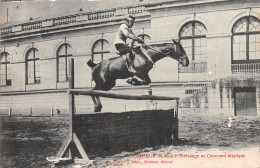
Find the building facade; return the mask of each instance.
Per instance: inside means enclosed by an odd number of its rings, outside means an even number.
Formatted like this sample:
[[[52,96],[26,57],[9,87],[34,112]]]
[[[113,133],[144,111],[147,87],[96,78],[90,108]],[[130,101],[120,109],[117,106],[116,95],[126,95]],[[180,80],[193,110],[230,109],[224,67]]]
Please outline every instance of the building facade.
[[[153,93],[157,95],[181,96],[181,108],[219,109],[225,109],[228,114],[241,115],[260,115],[260,88],[259,84],[260,62],[260,1],[253,1],[201,0],[189,1],[185,2],[173,0],[141,2],[131,5],[97,11],[87,12],[80,11],[74,14],[49,17],[34,19],[27,22],[6,24],[1,27],[1,43],[0,47],[1,61],[1,89],[0,106],[2,113],[6,113],[11,107],[14,113],[27,113],[33,110],[36,113],[47,113],[53,109],[58,109],[65,113],[68,108],[68,97],[66,91],[68,87],[68,59],[75,58],[75,87],[90,89],[94,86],[91,75],[91,69],[85,63],[90,59],[97,63],[104,59],[116,57],[116,50],[113,43],[116,32],[125,17],[130,14],[136,16],[136,22],[133,28],[134,32],[145,40],[147,44],[169,42],[173,39],[180,41],[189,57],[190,65],[186,68],[181,67],[174,59],[166,58],[159,61],[149,74],[152,80]],[[136,92],[146,94],[148,86],[140,87],[132,87],[123,80],[118,80],[114,92],[132,93]],[[93,108],[91,99],[78,97],[77,105],[78,111],[82,111]],[[121,103],[110,106],[107,110],[121,110],[127,107]],[[104,100],[105,104],[110,105],[109,101]]]

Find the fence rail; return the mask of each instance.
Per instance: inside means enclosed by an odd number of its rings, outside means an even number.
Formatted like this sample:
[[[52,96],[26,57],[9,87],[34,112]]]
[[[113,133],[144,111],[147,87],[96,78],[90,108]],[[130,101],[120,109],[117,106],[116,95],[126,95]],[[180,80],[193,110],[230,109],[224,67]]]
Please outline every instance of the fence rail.
[[[109,11],[105,11],[94,13],[87,14],[87,19],[90,20],[95,20],[107,18],[114,17],[116,12],[116,10],[111,10]]]
[[[245,73],[254,73],[259,74],[260,70],[260,63],[251,63],[249,64],[232,64],[231,67],[232,74]]]
[[[207,63],[206,62],[204,63],[200,63],[192,64],[187,68],[179,66],[179,72],[180,78],[185,77],[185,73],[187,73],[200,74],[199,79],[197,75],[191,76],[189,76],[189,80],[192,81],[209,81],[218,79],[229,78],[235,78],[235,79],[239,78],[243,79],[254,78],[260,78],[260,63],[237,64],[223,65],[219,64],[214,66],[208,67]]]
[[[128,8],[128,13],[131,14],[136,14],[141,13],[146,11],[145,7],[143,6],[134,6],[136,7],[132,7]]]
[[[72,23],[76,22],[76,16],[68,16],[59,18],[53,20],[53,25],[63,25]]]
[[[260,63],[249,63],[247,64],[232,64],[228,66],[215,66],[215,70],[214,77],[215,79],[224,78],[259,78],[260,76]]]
[[[12,33],[12,27],[6,27],[1,29],[1,34],[4,35]]]
[[[60,114],[60,110],[58,109],[50,108],[46,107],[46,108],[29,107],[25,108],[26,107],[20,108],[11,107],[7,108],[1,108],[0,111],[0,116],[4,116],[15,117],[17,116],[22,117],[48,117],[64,115],[68,115],[68,113],[62,112],[64,113]]]
[[[22,30],[24,31],[36,29],[42,28],[42,22],[33,22],[35,23],[26,24],[22,25]]]

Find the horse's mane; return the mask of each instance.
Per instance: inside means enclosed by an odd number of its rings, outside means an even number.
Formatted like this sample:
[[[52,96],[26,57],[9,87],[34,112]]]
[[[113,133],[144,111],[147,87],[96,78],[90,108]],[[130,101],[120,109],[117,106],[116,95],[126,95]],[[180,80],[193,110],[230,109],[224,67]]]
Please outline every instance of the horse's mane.
[[[156,43],[146,44],[149,46],[162,46],[169,45],[173,45],[173,43],[168,43],[164,42],[166,43]]]
[[[161,47],[167,47],[168,48],[169,46],[169,50],[173,45],[173,43],[155,43],[149,44],[150,43],[146,44],[147,46],[147,48],[144,44],[144,46],[141,46],[146,49],[152,47],[152,48]]]

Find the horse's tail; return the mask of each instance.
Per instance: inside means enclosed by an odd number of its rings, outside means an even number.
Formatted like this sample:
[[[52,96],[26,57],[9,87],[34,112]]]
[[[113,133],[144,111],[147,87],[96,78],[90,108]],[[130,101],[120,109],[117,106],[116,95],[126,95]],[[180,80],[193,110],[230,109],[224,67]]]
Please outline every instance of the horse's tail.
[[[87,65],[92,68],[96,66],[98,64],[93,63],[91,59],[87,62]]]

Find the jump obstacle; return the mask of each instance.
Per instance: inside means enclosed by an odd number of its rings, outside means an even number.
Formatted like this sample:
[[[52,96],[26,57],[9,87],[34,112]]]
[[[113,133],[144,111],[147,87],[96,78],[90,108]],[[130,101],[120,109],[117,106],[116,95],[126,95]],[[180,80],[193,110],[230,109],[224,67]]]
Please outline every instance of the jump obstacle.
[[[172,97],[149,95],[135,95],[117,94],[110,91],[98,91],[82,89],[74,89],[74,59],[69,59],[69,87],[68,91],[69,99],[69,133],[56,155],[56,159],[52,160],[47,158],[47,160],[51,161],[54,167],[60,164],[73,163],[77,152],[84,161],[89,162],[90,160],[86,152],[91,153],[94,157],[96,153],[106,155],[116,152],[122,152],[122,150],[136,150],[144,147],[160,145],[165,143],[170,144],[175,140],[178,139],[178,109],[179,97]],[[175,108],[168,110],[148,110],[133,112],[111,113],[80,114],[75,115],[75,95],[99,96],[116,99],[139,100],[159,100],[163,101],[168,100],[175,100]]]

